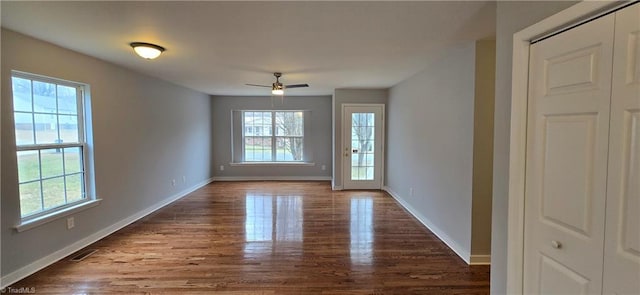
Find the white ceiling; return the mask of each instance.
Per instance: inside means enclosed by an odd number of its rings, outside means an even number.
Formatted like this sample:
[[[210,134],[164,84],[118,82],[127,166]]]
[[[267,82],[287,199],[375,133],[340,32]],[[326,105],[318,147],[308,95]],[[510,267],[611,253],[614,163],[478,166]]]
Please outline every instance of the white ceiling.
[[[273,71],[283,72],[282,82],[286,84],[309,83],[310,88],[288,90],[288,95],[320,95],[331,94],[335,88],[385,88],[390,87],[424,69],[430,58],[458,43],[490,37],[495,34],[495,3],[482,1],[418,2],[154,2],[86,2],[13,2],[1,1],[1,22],[4,27],[171,82],[214,95],[268,95],[268,89],[245,86],[244,83],[267,84],[273,83]],[[133,41],[148,42],[166,47],[167,51],[157,59],[150,62],[135,56],[128,44]]]

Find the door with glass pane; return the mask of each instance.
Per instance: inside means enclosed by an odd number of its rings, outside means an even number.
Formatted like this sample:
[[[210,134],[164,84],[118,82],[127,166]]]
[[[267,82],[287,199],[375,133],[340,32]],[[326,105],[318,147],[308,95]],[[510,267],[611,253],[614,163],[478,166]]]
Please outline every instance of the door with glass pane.
[[[369,104],[361,105],[343,105],[343,146],[342,150],[343,160],[343,189],[381,189],[382,185],[382,167],[383,123],[384,105],[378,104]]]

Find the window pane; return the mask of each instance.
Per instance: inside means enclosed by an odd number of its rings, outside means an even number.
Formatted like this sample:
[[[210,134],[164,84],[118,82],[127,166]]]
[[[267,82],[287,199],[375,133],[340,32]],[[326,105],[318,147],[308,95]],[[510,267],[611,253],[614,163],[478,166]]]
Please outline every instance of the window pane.
[[[369,166],[374,167],[374,154],[370,153],[366,155],[366,166]]]
[[[25,145],[34,144],[33,115],[30,113],[14,113],[15,126],[16,144],[19,145]]]
[[[262,112],[262,121],[261,123],[263,132],[264,133],[260,135],[269,136],[273,135],[272,134],[271,131],[271,127],[273,123],[272,118],[272,113],[270,112]]]
[[[271,136],[271,129],[272,121],[271,112],[244,112],[245,136]]]
[[[303,124],[303,112],[276,112],[276,136],[302,136],[304,131]]]
[[[245,137],[245,154],[244,161],[272,161],[272,141],[270,137]]]
[[[83,183],[82,179],[84,174],[73,174],[75,175],[65,176],[66,182],[67,202],[71,203],[80,200],[84,198],[82,191]]]
[[[63,114],[77,114],[77,88],[60,85],[57,85],[58,105],[58,113]]]
[[[246,126],[250,126],[252,122],[251,118],[253,118],[253,112],[250,112],[246,111],[244,112],[243,113],[243,117],[244,123]]]
[[[32,112],[31,89],[31,80],[16,77],[12,77],[12,89],[13,97],[14,111],[21,111]]]
[[[42,144],[55,143],[58,141],[57,116],[53,114],[34,114],[35,122],[36,144]]]
[[[351,162],[352,167],[356,167],[360,166],[358,162],[358,158],[357,154],[354,154],[352,157],[351,161],[352,163]]]
[[[33,81],[33,94],[34,112],[49,113],[57,113],[56,100],[56,89],[55,84],[48,83],[37,81]]]
[[[38,151],[17,151],[17,159],[19,179],[19,183],[40,179],[40,164],[38,155]]]
[[[64,176],[46,180],[42,180],[42,189],[44,201],[44,208],[48,209],[60,206],[65,204],[64,180]]]
[[[62,161],[62,149],[47,149],[45,150],[41,150],[41,160],[42,178],[46,178],[56,176],[60,176],[64,174],[63,166]]]
[[[359,113],[353,113],[352,116],[352,126],[361,126],[361,114]]]
[[[39,181],[30,183],[22,184],[21,183],[19,188],[20,192],[20,201],[21,215],[24,216],[36,213],[42,210],[40,183]]]
[[[77,116],[73,115],[71,116],[65,115],[58,116],[60,132],[60,136],[61,142],[67,143],[72,142],[79,142],[78,131],[78,123]]]
[[[79,172],[83,172],[81,157],[80,158],[81,153],[81,149],[78,147],[71,148],[64,148],[64,170],[65,168],[64,174],[70,174]]]
[[[277,138],[276,151],[276,161],[302,161],[303,157],[303,139],[295,137],[296,138]]]
[[[366,170],[366,178],[364,179],[369,180],[373,180],[374,176],[374,171],[373,167],[367,167]]]
[[[304,113],[301,111],[265,111],[261,112],[249,111],[243,112],[244,136],[244,161],[303,161],[303,156]],[[273,139],[274,131],[277,138]]]
[[[26,74],[18,74],[27,78],[12,76],[12,82],[16,144],[20,146],[39,144],[55,145],[62,143],[75,143],[82,144],[84,139],[81,132],[83,128],[79,124],[80,107],[79,86],[59,85],[56,79],[44,79]],[[25,217],[62,206],[70,202],[74,202],[87,198],[85,191],[83,157],[82,146],[77,147],[53,148],[17,152],[18,175],[20,184],[21,216]]]

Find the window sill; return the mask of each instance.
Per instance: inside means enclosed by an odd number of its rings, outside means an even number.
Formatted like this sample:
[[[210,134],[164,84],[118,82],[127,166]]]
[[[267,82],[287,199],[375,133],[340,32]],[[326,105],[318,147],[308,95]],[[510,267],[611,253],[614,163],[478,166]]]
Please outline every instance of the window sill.
[[[230,166],[315,166],[315,163],[309,162],[237,162],[233,163],[229,163]]]
[[[96,199],[88,201],[70,207],[59,210],[55,212],[24,221],[14,227],[19,232],[23,232],[58,219],[99,205],[102,199]]]

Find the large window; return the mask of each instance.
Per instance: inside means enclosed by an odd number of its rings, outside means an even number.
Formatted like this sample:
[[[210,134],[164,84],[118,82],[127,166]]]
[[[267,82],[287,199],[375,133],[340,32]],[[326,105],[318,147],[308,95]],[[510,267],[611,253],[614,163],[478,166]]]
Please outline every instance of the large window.
[[[21,218],[27,220],[87,201],[86,153],[87,147],[85,138],[83,96],[85,85],[33,75],[14,72],[12,76],[12,89],[17,157]]]
[[[242,111],[243,133],[243,138],[242,143],[243,153],[243,161],[248,162],[295,162],[303,161],[304,139],[304,111]]]

